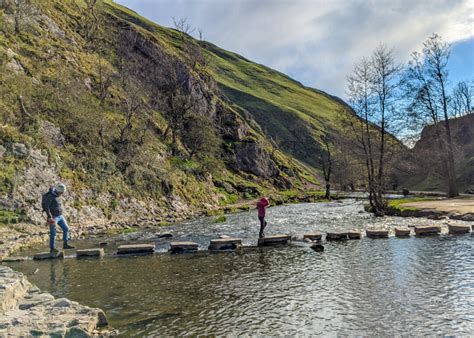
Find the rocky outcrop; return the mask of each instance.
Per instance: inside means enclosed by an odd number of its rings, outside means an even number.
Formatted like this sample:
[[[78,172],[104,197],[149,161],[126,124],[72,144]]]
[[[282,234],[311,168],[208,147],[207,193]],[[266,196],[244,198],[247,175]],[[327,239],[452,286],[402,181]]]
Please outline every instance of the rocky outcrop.
[[[41,291],[27,280],[24,275],[7,267],[0,266],[0,336],[6,336],[25,337],[29,336],[82,337],[105,334],[108,323],[104,313],[101,309],[90,308],[64,298],[56,299],[51,294]]]
[[[445,191],[444,159],[440,156],[443,152],[440,148],[437,136],[437,132],[444,136],[444,121],[439,124],[427,126],[423,130],[420,138],[415,145],[399,162],[399,172],[397,173],[399,185],[414,190]],[[460,192],[470,193],[474,191],[474,114],[461,117],[450,119],[450,126],[454,149],[454,157],[456,168],[457,182]]]
[[[278,169],[268,153],[260,143],[252,141],[247,142],[243,142],[235,144],[235,153],[237,170],[249,172],[258,176],[266,178],[275,177],[278,173]]]

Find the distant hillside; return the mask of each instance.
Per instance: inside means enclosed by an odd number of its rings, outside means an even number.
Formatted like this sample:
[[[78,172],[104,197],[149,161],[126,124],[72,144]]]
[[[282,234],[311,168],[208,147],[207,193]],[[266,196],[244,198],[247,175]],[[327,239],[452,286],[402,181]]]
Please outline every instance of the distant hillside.
[[[401,173],[401,182],[403,186],[415,190],[438,191],[444,191],[445,188],[443,178],[442,162],[436,156],[440,148],[435,135],[435,126],[432,125],[425,128],[422,132],[420,140],[417,142],[414,148],[410,150],[406,160],[409,163],[410,173]],[[457,183],[461,192],[469,192],[474,193],[474,114],[470,114],[462,117],[450,119],[450,123],[454,144],[457,179]],[[444,128],[442,124],[439,128]]]
[[[346,106],[341,100],[315,89],[307,88],[285,75],[206,42],[200,42],[176,30],[162,27],[111,1],[98,1],[96,6],[88,8],[85,2],[73,0],[33,0],[16,7],[12,0],[0,1],[0,159],[0,214],[41,221],[38,199],[50,184],[63,180],[71,188],[67,196],[67,211],[76,221],[126,217],[142,214],[161,220],[168,211],[183,215],[202,209],[208,209],[267,194],[293,194],[318,187],[319,137],[324,134],[335,136],[340,132],[340,110]],[[174,78],[181,85],[171,94],[169,86]]]
[[[233,103],[249,112],[267,135],[273,139],[283,151],[310,165],[317,167],[317,157],[320,152],[320,136],[326,134],[334,134],[341,130],[340,123],[340,113],[345,104],[340,100],[315,89],[309,88],[281,73],[267,67],[252,62],[236,54],[223,50],[212,44],[203,43],[210,57],[214,77],[225,94]]]

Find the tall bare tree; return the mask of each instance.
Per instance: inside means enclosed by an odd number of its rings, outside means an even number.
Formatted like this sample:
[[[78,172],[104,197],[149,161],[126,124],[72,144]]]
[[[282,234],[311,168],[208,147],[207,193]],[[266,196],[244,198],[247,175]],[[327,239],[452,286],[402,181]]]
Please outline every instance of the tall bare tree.
[[[331,199],[330,193],[331,189],[331,178],[333,167],[333,146],[330,140],[328,134],[321,137],[322,144],[323,142],[324,149],[320,156],[320,160],[321,166],[323,170],[323,174],[325,182],[325,199]]]
[[[392,51],[383,45],[379,45],[374,52],[370,59],[364,58],[356,65],[352,74],[348,79],[348,88],[347,92],[354,112],[346,111],[347,124],[352,131],[356,146],[354,150],[356,156],[365,159],[367,189],[369,194],[369,201],[375,214],[383,216],[386,206],[384,195],[386,185],[388,156],[391,152],[390,135],[391,122],[395,116],[398,78],[400,73],[400,68],[395,62]]]
[[[447,66],[450,54],[450,46],[444,42],[439,35],[433,34],[424,43],[423,48],[421,53],[416,52],[412,53],[412,58],[408,66],[404,82],[405,84],[405,94],[408,101],[408,116],[411,122],[411,127],[419,131],[427,125],[433,124],[436,129],[436,136],[439,148],[438,156],[443,168],[446,185],[446,192],[448,197],[454,197],[458,195],[458,189],[456,183],[456,175],[454,157],[453,143],[449,119],[452,115],[449,104],[450,98],[447,93],[448,73]]]
[[[453,90],[452,99],[451,103],[452,103],[453,116],[458,117],[469,114],[472,114],[473,112],[472,100],[473,94],[471,89],[467,82],[463,81],[459,81]]]

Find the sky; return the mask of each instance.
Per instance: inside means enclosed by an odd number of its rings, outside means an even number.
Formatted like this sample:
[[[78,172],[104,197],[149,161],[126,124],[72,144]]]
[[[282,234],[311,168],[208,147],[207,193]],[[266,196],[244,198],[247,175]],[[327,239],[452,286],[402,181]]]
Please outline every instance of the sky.
[[[143,16],[163,26],[173,27],[173,19],[186,18],[190,25],[202,30],[204,39],[226,49],[237,53],[249,59],[280,71],[308,86],[345,98],[346,78],[351,72],[355,63],[365,56],[369,56],[376,47],[382,43],[393,49],[395,57],[402,63],[409,61],[410,53],[421,48],[423,42],[434,32],[442,36],[444,40],[452,44],[452,51],[449,66],[450,78],[453,85],[460,80],[474,80],[474,0],[266,0],[114,0],[134,10]]]

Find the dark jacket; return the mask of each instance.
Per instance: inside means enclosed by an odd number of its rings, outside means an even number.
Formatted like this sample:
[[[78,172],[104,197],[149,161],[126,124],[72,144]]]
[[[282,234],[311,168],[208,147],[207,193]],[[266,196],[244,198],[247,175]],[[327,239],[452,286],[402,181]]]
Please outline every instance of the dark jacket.
[[[48,218],[54,218],[62,215],[62,208],[60,200],[54,188],[50,188],[50,189],[47,193],[43,195],[42,200],[42,208],[44,212],[48,215]]]

